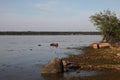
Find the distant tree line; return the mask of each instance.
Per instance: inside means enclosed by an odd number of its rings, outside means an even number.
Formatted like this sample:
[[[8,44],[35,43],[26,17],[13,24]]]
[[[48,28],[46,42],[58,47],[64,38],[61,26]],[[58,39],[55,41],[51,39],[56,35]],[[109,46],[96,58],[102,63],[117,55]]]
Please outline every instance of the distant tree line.
[[[7,32],[0,32],[0,35],[100,35],[100,32],[37,32],[31,31],[23,32],[25,31],[21,32],[9,31],[5,31]]]

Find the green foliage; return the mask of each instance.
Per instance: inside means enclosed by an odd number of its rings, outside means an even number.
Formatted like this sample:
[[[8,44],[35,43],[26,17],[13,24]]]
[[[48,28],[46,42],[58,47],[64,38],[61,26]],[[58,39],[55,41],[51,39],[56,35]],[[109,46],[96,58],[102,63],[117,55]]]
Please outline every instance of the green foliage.
[[[101,41],[110,42],[115,42],[120,40],[120,21],[117,17],[115,13],[116,12],[112,12],[109,10],[105,10],[102,12],[96,13],[96,14],[91,16],[90,18],[92,23],[96,26],[97,26],[97,29],[101,32],[103,36],[103,40]]]

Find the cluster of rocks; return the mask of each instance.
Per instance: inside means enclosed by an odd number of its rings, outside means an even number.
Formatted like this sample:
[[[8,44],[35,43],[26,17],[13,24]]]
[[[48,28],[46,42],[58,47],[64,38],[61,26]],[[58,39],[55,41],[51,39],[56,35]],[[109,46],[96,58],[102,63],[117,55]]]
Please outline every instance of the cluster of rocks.
[[[73,63],[68,62],[68,61],[57,58],[55,58],[51,60],[47,63],[49,64],[44,65],[44,66],[41,71],[42,74],[47,73],[47,74],[52,73],[62,73],[66,71],[68,71],[68,69],[76,68],[71,64]]]
[[[54,47],[58,47],[58,43],[51,43],[50,46]],[[40,44],[38,44],[38,46],[43,46]]]
[[[94,43],[90,45],[91,47],[95,49],[104,48],[112,48],[112,45],[109,43]]]

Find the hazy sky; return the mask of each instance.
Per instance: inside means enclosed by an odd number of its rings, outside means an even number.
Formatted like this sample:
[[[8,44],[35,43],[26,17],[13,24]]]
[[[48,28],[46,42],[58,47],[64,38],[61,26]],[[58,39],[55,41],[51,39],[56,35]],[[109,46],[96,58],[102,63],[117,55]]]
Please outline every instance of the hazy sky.
[[[0,31],[95,31],[96,29],[90,21],[89,17],[93,14],[97,12],[102,11],[108,9],[114,11],[118,14],[119,13],[120,15],[120,0],[0,0]]]

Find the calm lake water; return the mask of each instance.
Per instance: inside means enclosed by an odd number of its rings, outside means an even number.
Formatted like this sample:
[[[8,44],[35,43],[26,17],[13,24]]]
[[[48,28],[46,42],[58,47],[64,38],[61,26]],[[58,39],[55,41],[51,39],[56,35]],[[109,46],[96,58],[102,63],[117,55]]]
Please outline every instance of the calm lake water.
[[[71,54],[76,54],[74,55],[82,54],[82,51],[74,49],[67,49],[68,47],[71,48],[87,46],[92,43],[94,42],[98,42],[101,40],[101,36],[97,35],[81,35],[73,36],[75,35],[68,36],[64,36],[59,35],[55,36],[0,36],[0,80],[60,80],[58,79],[62,80],[67,78],[76,77],[80,77],[91,76],[99,74],[99,72],[95,71],[82,71],[79,73],[65,73],[60,77],[54,76],[50,78],[43,75],[42,76],[40,71],[44,64],[48,63],[49,60],[56,57],[62,58],[60,57],[66,57]],[[60,45],[56,48],[57,47],[51,47],[50,44],[53,43],[57,43]],[[37,46],[40,45],[42,46]]]

